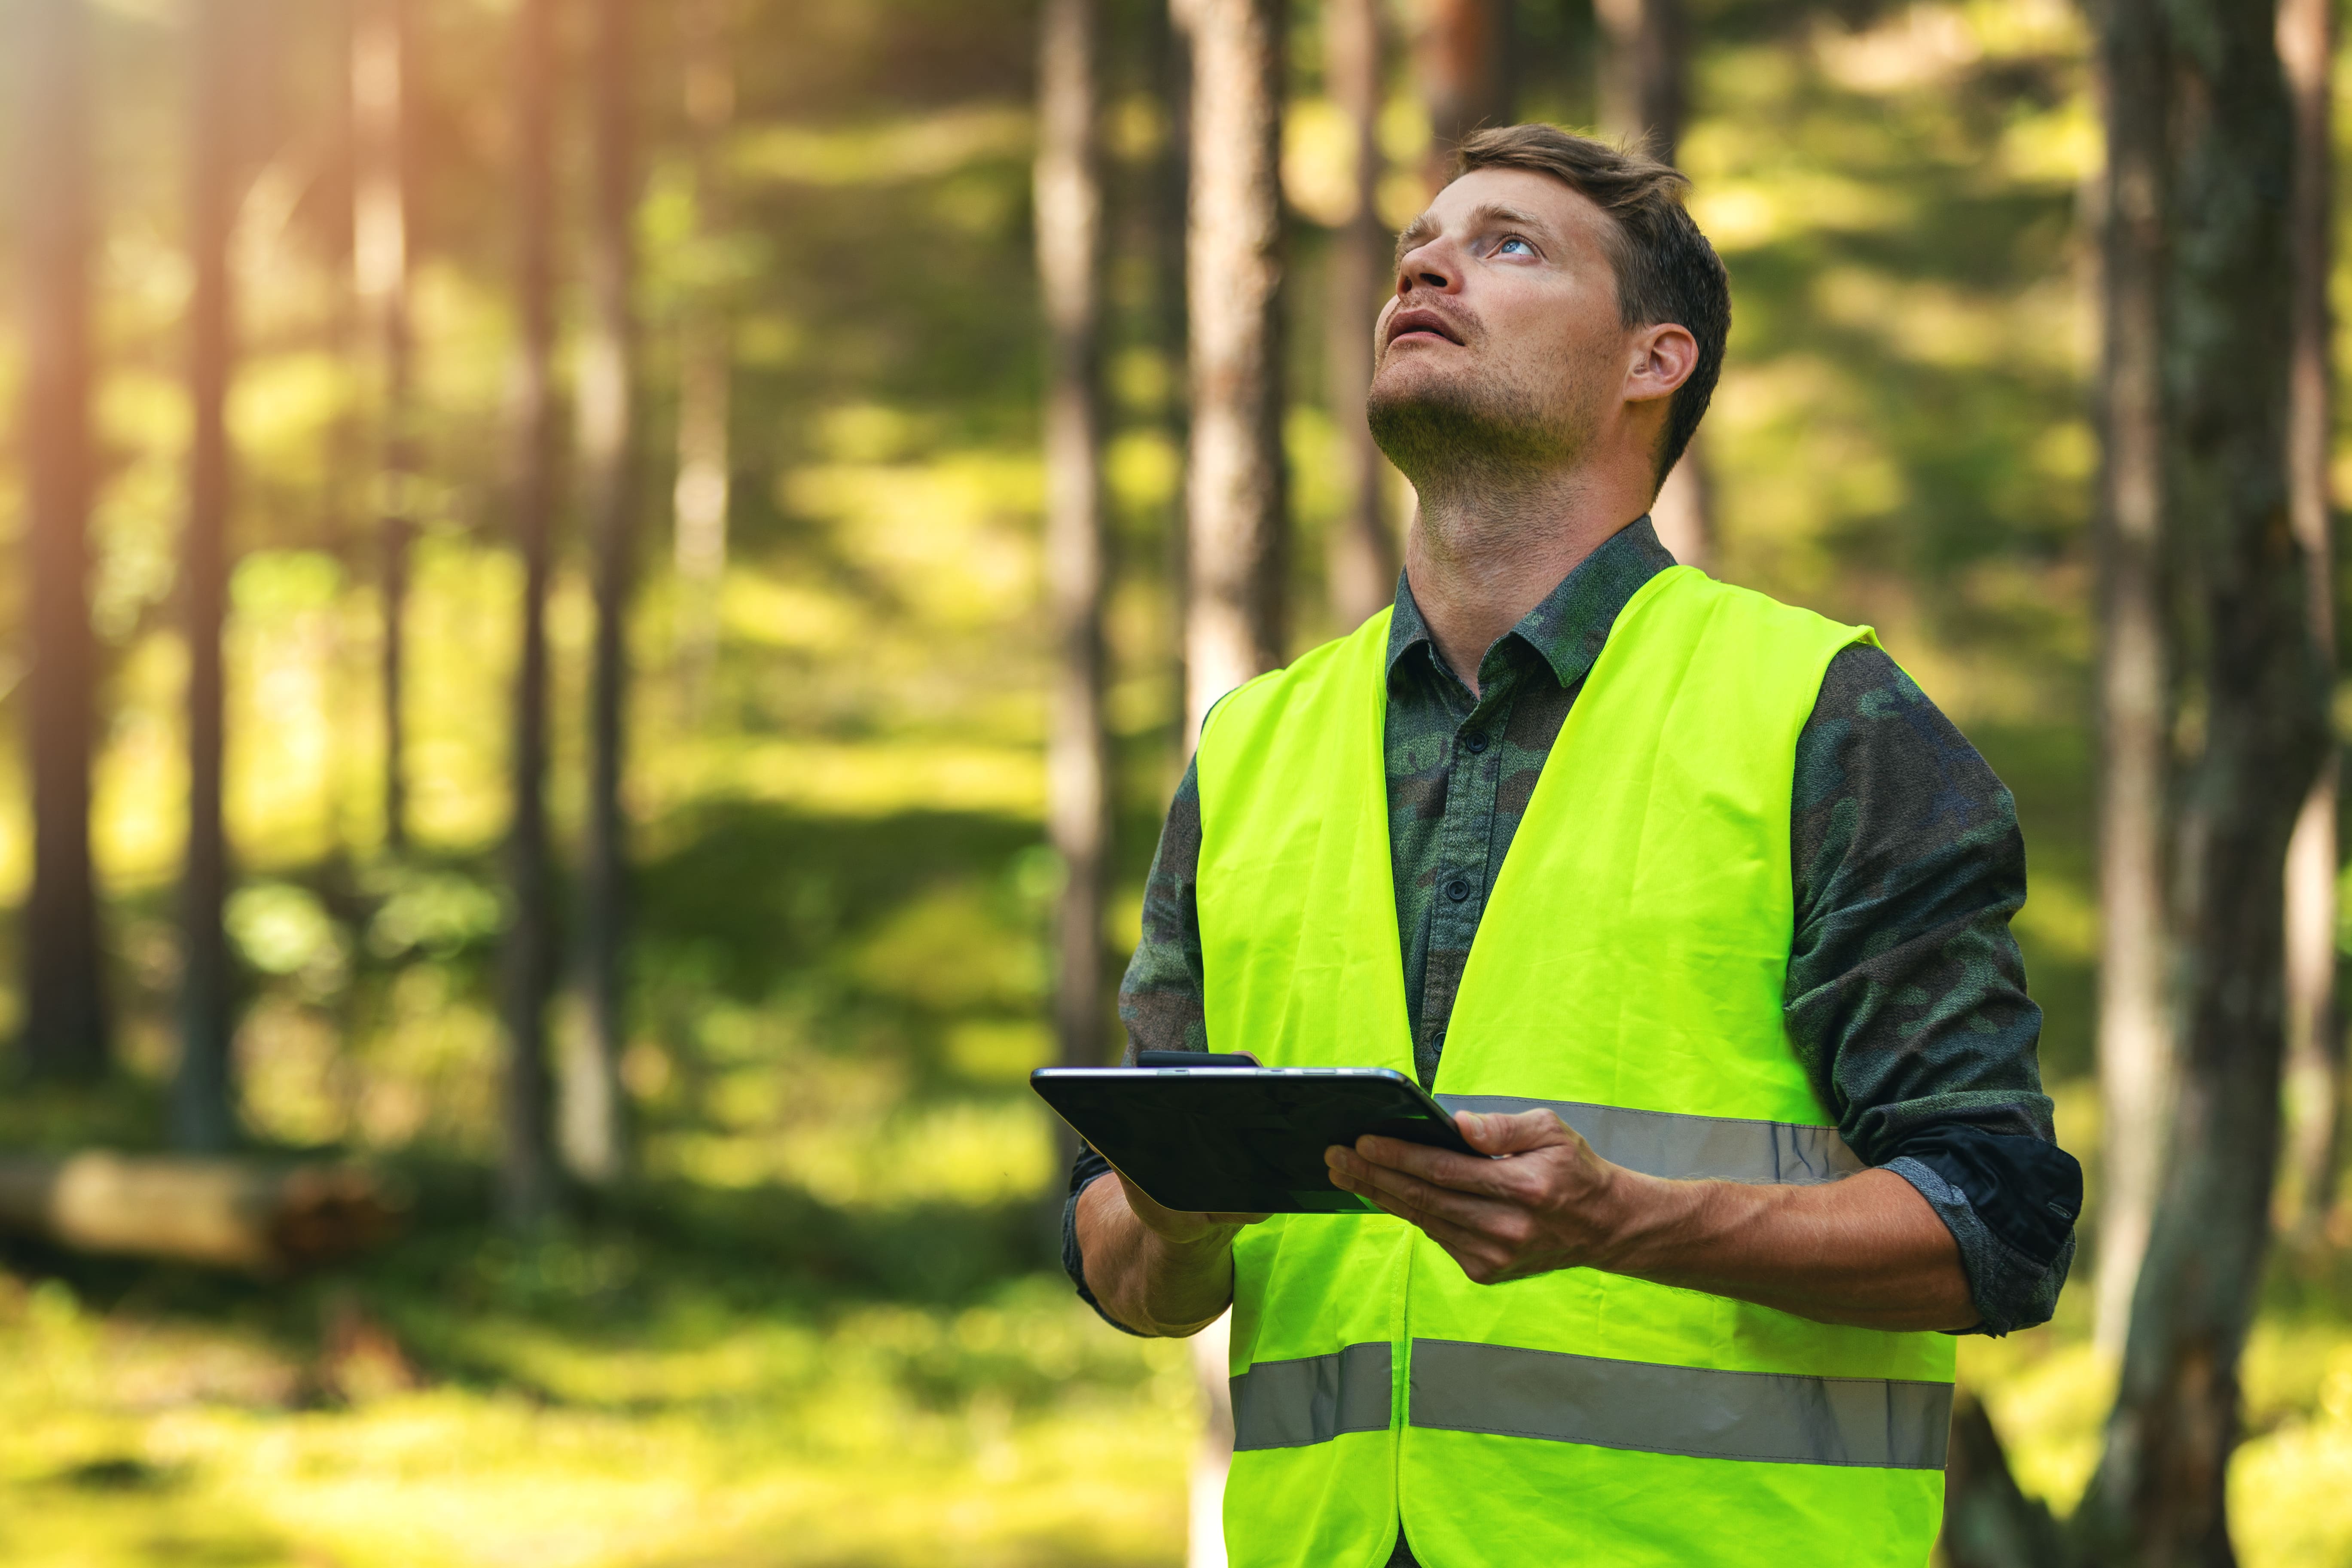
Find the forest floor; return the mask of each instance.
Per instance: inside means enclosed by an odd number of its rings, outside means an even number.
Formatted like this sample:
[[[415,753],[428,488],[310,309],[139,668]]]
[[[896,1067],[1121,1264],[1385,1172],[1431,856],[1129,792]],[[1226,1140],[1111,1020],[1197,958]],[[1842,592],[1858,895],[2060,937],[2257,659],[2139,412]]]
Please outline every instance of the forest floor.
[[[1020,1269],[928,1300],[828,1266],[845,1244],[950,1264],[933,1279],[973,1278],[945,1253],[1020,1251],[1035,1210],[972,1216],[970,1226],[823,1237],[805,1203],[776,1196],[681,1207],[675,1194],[526,1249],[461,1225],[424,1226],[362,1268],[280,1285],[15,1249],[0,1277],[0,1560],[20,1568],[182,1564],[367,1568],[374,1564],[823,1565],[826,1568],[1139,1568],[1183,1561],[1183,1474],[1196,1420],[1188,1363],[1180,1347],[1119,1337],[1095,1321],[1054,1270]],[[2247,1568],[2352,1565],[2352,1331],[2330,1309],[2345,1284],[2281,1261],[2246,1365],[2249,1436],[2231,1472],[2234,1533]],[[2113,1381],[2071,1293],[2058,1323],[1999,1342],[1964,1342],[1962,1376],[1984,1392],[2028,1489],[2068,1509],[2093,1467]],[[778,1211],[816,1270],[778,1263]]]
[[[0,1559],[16,1568],[157,1565],[534,1565],[803,1564],[856,1568],[1179,1564],[1183,1559],[1184,1471],[1196,1423],[1190,1368],[1181,1347],[1134,1341],[1103,1329],[1055,1273],[1028,1269],[931,1299],[887,1299],[855,1279],[815,1280],[777,1268],[774,1234],[755,1224],[719,1247],[708,1215],[660,1235],[646,1213],[603,1219],[528,1249],[462,1227],[422,1229],[360,1268],[281,1286],[16,1251],[0,1275]],[[980,1217],[980,1231],[1035,1225],[1035,1210]],[[920,1251],[920,1235],[869,1241]]]

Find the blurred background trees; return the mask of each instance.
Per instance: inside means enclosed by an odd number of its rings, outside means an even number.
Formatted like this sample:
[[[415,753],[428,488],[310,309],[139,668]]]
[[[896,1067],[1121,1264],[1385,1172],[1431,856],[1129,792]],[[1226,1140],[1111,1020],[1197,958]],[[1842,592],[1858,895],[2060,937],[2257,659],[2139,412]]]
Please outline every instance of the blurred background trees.
[[[1057,1137],[1022,1082],[1043,1061],[1100,1059],[1160,815],[1208,700],[1385,605],[1411,498],[1361,431],[1361,386],[1391,245],[1469,128],[1528,116],[1604,128],[1675,157],[1736,282],[1735,339],[1707,430],[1658,509],[1678,554],[1880,633],[2013,787],[2033,860],[2024,942],[2062,1137],[2092,1170],[2085,1252],[2055,1326],[1962,1351],[2013,1541],[2158,1521],[2133,1485],[2168,1485],[2165,1552],[2214,1540],[2225,1455],[2248,1562],[2330,1562],[2351,1551],[2352,1344],[2341,1252],[2336,810],[2314,668],[2333,669],[2330,6],[2282,0],[2276,45],[2227,6],[1769,0],[29,0],[5,12],[11,169],[0,257],[17,289],[0,364],[18,421],[0,490],[21,569],[0,594],[0,704],[24,741],[0,770],[0,1014],[27,1081],[0,1102],[0,1138],[58,1193],[57,1155],[102,1143],[367,1160],[415,1200],[410,1237],[362,1264],[268,1285],[0,1243],[0,1353],[72,1374],[0,1381],[0,1553],[136,1562],[175,1531],[246,1532],[253,1560],[373,1560],[399,1516],[412,1558],[539,1557],[583,1518],[642,1557],[759,1549],[781,1561],[1175,1562],[1193,1393],[1183,1351],[1117,1340],[1069,1300],[1035,1215],[1059,1186]],[[2263,1252],[2284,1052],[2289,1250]],[[399,1476],[374,1461],[428,1407],[442,1436]],[[309,1467],[262,1483],[257,1431]],[[793,1496],[887,1499],[844,1517]],[[823,1429],[793,1411],[883,1411]]]

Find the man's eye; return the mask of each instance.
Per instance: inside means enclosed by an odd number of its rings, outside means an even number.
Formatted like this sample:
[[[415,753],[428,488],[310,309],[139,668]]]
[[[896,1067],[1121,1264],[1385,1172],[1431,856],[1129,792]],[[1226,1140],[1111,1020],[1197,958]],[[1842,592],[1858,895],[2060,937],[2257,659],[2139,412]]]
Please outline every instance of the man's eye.
[[[1532,247],[1527,241],[1517,237],[1507,237],[1496,246],[1495,255],[1509,255],[1513,254],[1534,255]]]

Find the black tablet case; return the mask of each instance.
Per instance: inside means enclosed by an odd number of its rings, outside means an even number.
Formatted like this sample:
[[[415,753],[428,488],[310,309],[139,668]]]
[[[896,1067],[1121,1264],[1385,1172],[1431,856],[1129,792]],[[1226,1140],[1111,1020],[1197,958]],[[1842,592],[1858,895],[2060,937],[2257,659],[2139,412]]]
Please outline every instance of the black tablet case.
[[[1255,1069],[1244,1068],[1191,1068],[1039,1069],[1031,1075],[1032,1087],[1102,1156],[1162,1206],[1184,1212],[1365,1213],[1373,1206],[1329,1184],[1324,1149],[1372,1133],[1470,1152],[1451,1121],[1408,1077],[1391,1069]]]

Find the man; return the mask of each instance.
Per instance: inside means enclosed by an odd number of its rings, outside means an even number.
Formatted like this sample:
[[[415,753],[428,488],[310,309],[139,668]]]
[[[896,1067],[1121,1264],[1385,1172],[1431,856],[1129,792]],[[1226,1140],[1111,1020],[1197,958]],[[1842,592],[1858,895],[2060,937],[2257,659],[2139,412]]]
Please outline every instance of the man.
[[[1707,406],[1728,327],[1727,281],[1664,165],[1541,125],[1471,137],[1452,182],[1403,235],[1368,402],[1373,432],[1421,499],[1392,612],[1229,696],[1212,715],[1164,831],[1120,1007],[1135,1047],[1249,1049],[1272,1065],[1395,1065],[1446,1097],[1480,1160],[1374,1138],[1328,1153],[1331,1180],[1386,1214],[1274,1217],[1170,1213],[1085,1154],[1073,1175],[1065,1257],[1082,1294],[1130,1332],[1191,1334],[1232,1305],[1236,1452],[1225,1507],[1232,1561],[1264,1565],[1924,1563],[1939,1521],[1955,1331],[2004,1332],[2047,1318],[2072,1257],[2080,1171],[2054,1144],[2033,1053],[2040,1026],[2006,922],[2024,899],[2022,850],[2007,790],[1862,628],[1841,626],[1673,565],[1643,514]]]

